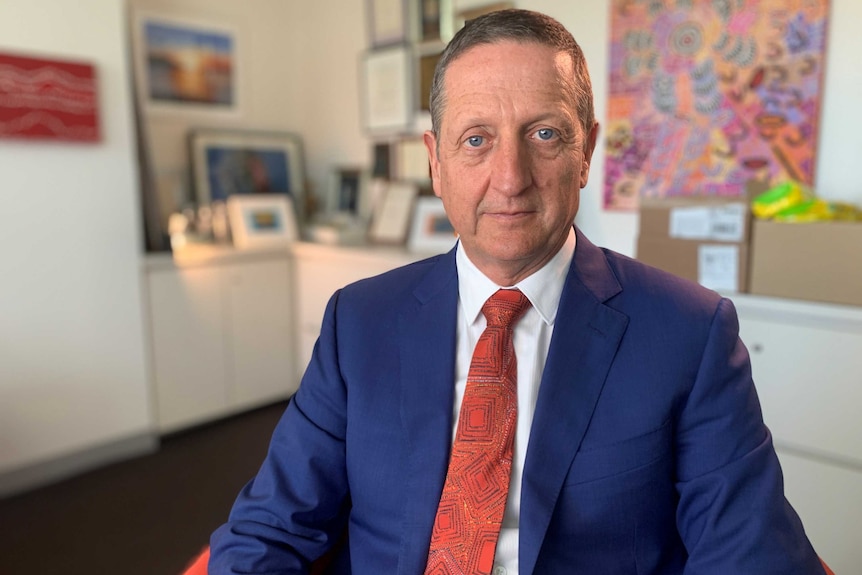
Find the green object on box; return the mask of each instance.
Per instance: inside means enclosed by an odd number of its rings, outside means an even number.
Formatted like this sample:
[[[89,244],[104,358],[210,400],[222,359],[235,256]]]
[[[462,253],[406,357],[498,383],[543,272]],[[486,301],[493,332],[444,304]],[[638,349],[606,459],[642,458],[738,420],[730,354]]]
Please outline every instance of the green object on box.
[[[802,188],[800,184],[796,182],[785,182],[767,190],[752,200],[752,212],[755,217],[763,219],[771,218],[783,211],[802,204],[810,199],[810,194]]]

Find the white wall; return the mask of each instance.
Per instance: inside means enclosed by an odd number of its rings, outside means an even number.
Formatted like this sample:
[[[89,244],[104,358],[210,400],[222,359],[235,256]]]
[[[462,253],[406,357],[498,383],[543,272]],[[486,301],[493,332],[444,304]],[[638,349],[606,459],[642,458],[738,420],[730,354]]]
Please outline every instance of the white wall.
[[[0,49],[29,55],[75,59],[93,63],[97,71],[103,140],[96,144],[80,144],[0,140],[0,375],[0,473],[92,447],[148,433],[152,425],[145,361],[139,268],[141,228],[128,84],[123,9],[120,0],[79,0],[73,7],[60,0],[0,0]]]

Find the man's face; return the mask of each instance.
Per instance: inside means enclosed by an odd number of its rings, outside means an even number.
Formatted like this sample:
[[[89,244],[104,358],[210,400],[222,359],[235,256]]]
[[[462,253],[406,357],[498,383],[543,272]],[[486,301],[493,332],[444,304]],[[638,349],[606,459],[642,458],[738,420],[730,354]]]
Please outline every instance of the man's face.
[[[442,198],[448,216],[469,259],[496,283],[510,286],[543,266],[563,245],[578,209],[580,189],[586,185],[598,126],[583,134],[572,97],[573,65],[570,56],[538,44],[508,41],[471,48],[450,64],[445,76],[446,102],[438,137],[427,131],[424,140],[430,156],[434,193]]]

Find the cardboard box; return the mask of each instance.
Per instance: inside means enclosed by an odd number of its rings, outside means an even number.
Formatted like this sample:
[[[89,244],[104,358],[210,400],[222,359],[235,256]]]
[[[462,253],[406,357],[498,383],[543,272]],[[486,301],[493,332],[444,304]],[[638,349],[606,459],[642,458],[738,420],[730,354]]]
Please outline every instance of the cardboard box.
[[[637,244],[637,259],[653,266],[719,291],[746,292],[748,283],[750,213],[748,202],[742,198],[686,197],[661,199],[642,199],[640,209],[640,231]]]
[[[862,306],[862,222],[835,222],[787,223],[756,220],[753,225],[750,293],[762,295]]]

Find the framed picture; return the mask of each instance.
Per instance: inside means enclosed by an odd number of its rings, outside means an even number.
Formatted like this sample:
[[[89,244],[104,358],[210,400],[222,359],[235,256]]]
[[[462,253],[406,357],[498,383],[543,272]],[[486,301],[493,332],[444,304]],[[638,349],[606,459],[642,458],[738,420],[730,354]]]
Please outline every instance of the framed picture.
[[[377,243],[404,244],[407,238],[414,202],[418,194],[418,189],[416,185],[408,182],[390,182],[382,192],[380,202],[376,205],[368,234],[370,240]]]
[[[356,167],[340,167],[333,171],[329,194],[326,204],[327,212],[334,214],[343,214],[368,219],[371,215],[371,208],[369,200],[369,187],[370,175],[367,170]]]
[[[379,142],[374,144],[372,153],[373,157],[372,178],[387,180],[392,180],[392,163],[391,159],[393,151],[391,143],[385,142]]]
[[[234,195],[227,199],[227,213],[234,245],[240,249],[248,249],[286,245],[294,241],[299,237],[291,197],[281,194],[270,194],[268,195]]]
[[[445,44],[452,38],[454,18],[452,8],[452,0],[418,0],[418,33],[416,37],[420,43],[429,42],[441,42]]]
[[[436,51],[432,53],[419,55],[419,66],[418,106],[420,110],[430,112],[430,95],[433,78],[437,64],[442,54],[442,51]]]
[[[442,200],[435,196],[421,196],[416,203],[408,246],[409,250],[415,252],[428,252],[439,253],[447,251],[454,246],[457,236],[445,212]]]
[[[408,0],[367,0],[366,9],[368,22],[370,43],[371,47],[379,47],[406,42],[408,38],[408,29],[407,25],[409,11]]]
[[[225,25],[166,15],[135,11],[132,26],[135,77],[139,98],[144,108],[149,111],[186,113],[193,112],[240,114],[240,66],[238,34],[235,28]]]
[[[411,47],[404,45],[368,52],[362,56],[362,116],[364,128],[373,135],[404,133],[410,129],[413,116],[412,63],[413,59]]]
[[[194,130],[189,137],[190,154],[196,200],[199,205],[227,199],[234,195],[261,194],[282,194],[290,197],[301,225],[305,196],[304,190],[305,176],[303,164],[301,140],[297,135],[287,133],[223,130],[207,130]]]
[[[422,185],[429,184],[431,179],[430,168],[430,163],[427,149],[422,138],[409,138],[400,140],[394,145],[395,175],[396,179],[416,182]]]
[[[502,2],[494,2],[462,10],[455,15],[454,28],[456,31],[462,28],[466,22],[482,15],[497,11],[514,7],[514,2],[504,1]]]

